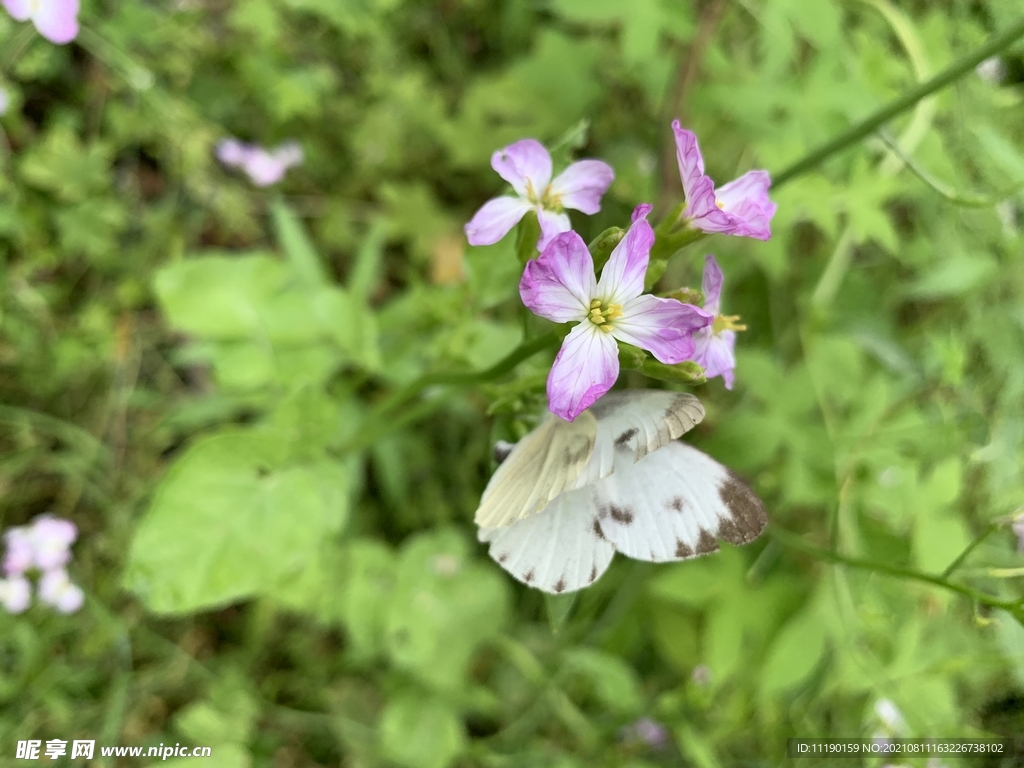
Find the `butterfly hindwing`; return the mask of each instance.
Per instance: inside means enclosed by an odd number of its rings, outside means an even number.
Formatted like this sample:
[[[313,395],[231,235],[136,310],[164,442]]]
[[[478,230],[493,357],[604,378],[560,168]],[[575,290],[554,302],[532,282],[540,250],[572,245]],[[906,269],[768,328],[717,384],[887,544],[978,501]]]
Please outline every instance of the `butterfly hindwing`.
[[[549,593],[572,592],[590,585],[609,567],[616,548],[605,538],[597,520],[591,488],[564,492],[547,505],[542,514],[534,515],[509,526],[497,529],[480,528],[478,539],[490,543],[489,555],[519,581]]]
[[[681,442],[673,442],[630,466],[623,461],[618,463],[614,474],[593,486],[601,529],[618,551],[631,558],[654,562],[681,560],[717,551],[721,540],[740,545],[752,541],[764,530],[767,518],[763,505],[750,488],[725,467],[707,455]]]

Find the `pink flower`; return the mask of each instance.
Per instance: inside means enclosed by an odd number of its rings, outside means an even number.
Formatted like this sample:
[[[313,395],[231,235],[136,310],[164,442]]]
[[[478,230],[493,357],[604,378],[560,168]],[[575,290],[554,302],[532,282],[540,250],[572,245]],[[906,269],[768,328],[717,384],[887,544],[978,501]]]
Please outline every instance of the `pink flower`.
[[[70,546],[77,539],[77,528],[72,522],[47,514],[35,517],[29,532],[34,552],[34,563],[40,570],[47,570],[63,566],[71,560]]]
[[[721,292],[724,281],[724,276],[714,256],[709,254],[706,259],[702,285],[704,296],[704,311],[713,317],[713,322],[708,326],[697,331],[693,336],[695,350],[691,359],[703,366],[707,379],[722,376],[726,389],[732,389],[734,378],[735,361],[734,350],[736,338],[736,331],[746,330],[746,326],[737,324],[740,316],[724,316],[719,313]]]
[[[295,142],[286,142],[271,150],[255,145],[247,144],[232,137],[219,142],[215,149],[215,154],[219,161],[227,167],[238,168],[247,174],[253,184],[259,187],[270,186],[282,180],[287,170],[302,163],[303,157],[302,147]]]
[[[0,604],[9,614],[19,614],[27,610],[31,601],[31,585],[25,577],[19,575],[4,579],[0,579]]]
[[[484,203],[464,229],[470,245],[489,245],[500,241],[531,209],[536,211],[542,234],[537,246],[542,251],[554,236],[571,230],[570,219],[563,209],[574,209],[590,215],[600,211],[600,200],[614,179],[614,170],[604,161],[589,159],[574,162],[552,181],[552,159],[545,147],[534,139],[523,139],[492,154],[491,165],[498,174],[512,185],[517,197],[501,196]]]
[[[654,234],[646,218],[652,206],[642,204],[634,210],[631,227],[613,251],[598,282],[595,276],[593,259],[581,237],[573,231],[556,234],[538,259],[528,262],[520,283],[520,296],[531,312],[558,323],[577,322],[562,344],[546,382],[550,411],[570,422],[612,388],[620,372],[616,339],[650,351],[661,363],[674,364],[686,360],[694,353],[693,333],[713,322],[712,316],[695,307],[675,300],[642,294]]]
[[[79,0],[2,0],[4,6],[14,19],[18,21],[31,20],[39,33],[47,39],[56,44],[66,44],[75,38],[78,33],[77,17],[79,10]]]
[[[33,545],[30,529],[24,526],[10,528],[4,535],[6,549],[3,564],[4,573],[8,576],[21,575],[35,564],[35,549]]]
[[[71,582],[66,571],[62,569],[54,569],[44,573],[39,582],[39,598],[41,602],[55,608],[61,613],[68,614],[76,612],[81,608],[84,602],[84,593],[82,589]]]
[[[680,127],[679,120],[674,120],[672,126],[675,136],[679,169],[686,200],[683,216],[695,227],[703,232],[730,234],[766,240],[770,238],[770,222],[778,206],[767,197],[771,181],[767,171],[759,170],[750,171],[716,190],[713,181],[704,173],[704,163],[695,134]]]

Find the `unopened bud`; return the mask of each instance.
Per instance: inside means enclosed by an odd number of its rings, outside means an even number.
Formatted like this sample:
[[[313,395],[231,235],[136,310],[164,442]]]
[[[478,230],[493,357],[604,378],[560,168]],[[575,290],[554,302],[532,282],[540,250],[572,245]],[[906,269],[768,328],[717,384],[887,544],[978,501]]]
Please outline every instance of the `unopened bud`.
[[[611,253],[625,235],[625,231],[620,227],[612,227],[607,229],[591,242],[588,247],[593,258],[596,273],[600,271],[610,258]]]
[[[640,372],[649,377],[664,381],[696,385],[704,383],[706,379],[704,369],[697,363],[693,361],[686,361],[672,365],[662,363],[652,358],[648,358],[640,368]]]
[[[633,370],[641,368],[647,359],[647,354],[641,349],[637,347],[621,341],[617,341],[620,368],[626,370]]]
[[[681,287],[673,291],[657,294],[661,297],[675,299],[682,303],[702,307],[704,302],[704,294],[699,290],[687,287]]]

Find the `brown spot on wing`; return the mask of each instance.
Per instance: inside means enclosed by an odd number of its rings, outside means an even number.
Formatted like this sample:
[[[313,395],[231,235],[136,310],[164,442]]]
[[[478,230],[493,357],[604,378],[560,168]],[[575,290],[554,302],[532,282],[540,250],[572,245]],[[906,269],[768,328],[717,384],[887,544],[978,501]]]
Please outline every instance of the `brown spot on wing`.
[[[530,583],[534,580],[535,576],[535,571],[532,569],[527,572],[527,573],[523,575],[523,578],[526,583]]]
[[[631,509],[617,506],[613,504],[609,506],[608,513],[612,519],[621,524],[628,525],[632,523],[635,518]]]
[[[719,545],[715,537],[705,529],[702,529],[697,543],[696,550],[696,554],[705,554],[719,550]]]
[[[598,538],[602,540],[606,540],[600,525],[599,519],[596,515],[593,519],[593,532]]]
[[[596,579],[598,574],[597,570],[596,565],[592,565],[592,568],[589,577],[588,583],[593,583]]]
[[[730,471],[718,490],[720,497],[730,516],[721,518],[717,536],[731,543],[739,545],[746,544],[758,537],[763,531],[768,521],[764,506],[748,485]]]
[[[503,553],[498,556],[498,561],[499,563],[503,563],[507,561],[509,556],[509,554],[507,553]]]
[[[693,549],[682,540],[677,538],[676,540],[675,557],[680,558],[688,558],[694,555]]]
[[[615,440],[614,444],[616,448],[623,447],[638,433],[638,428],[631,428],[621,433]]]
[[[554,590],[556,593],[560,593],[564,591],[566,587],[566,583],[564,578],[560,578],[554,586]]]
[[[682,513],[685,507],[685,503],[682,496],[676,496],[671,499],[668,504],[668,508],[677,512]]]

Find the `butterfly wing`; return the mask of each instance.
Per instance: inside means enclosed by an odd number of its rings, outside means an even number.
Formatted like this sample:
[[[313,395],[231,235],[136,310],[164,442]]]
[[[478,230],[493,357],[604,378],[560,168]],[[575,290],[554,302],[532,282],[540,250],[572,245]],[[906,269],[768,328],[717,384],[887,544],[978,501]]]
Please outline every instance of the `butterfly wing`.
[[[656,562],[681,560],[717,551],[720,539],[738,545],[748,543],[760,535],[767,523],[767,517],[762,503],[748,486],[725,467],[699,450],[680,442],[673,442],[630,466],[620,458],[614,474],[594,485],[593,490],[601,530],[618,551],[634,559]]]
[[[485,489],[474,518],[476,524],[483,528],[502,528],[542,510],[553,499],[573,485],[590,460],[596,440],[597,423],[593,415],[584,410],[572,423],[552,416],[514,445],[505,460],[499,465]]]
[[[593,452],[585,468],[570,487],[579,488],[611,475],[627,456],[631,464],[662,448],[701,422],[705,413],[700,401],[692,394],[658,390],[625,390],[607,394],[588,409],[597,420],[597,433]]]
[[[598,522],[592,487],[563,493],[546,506],[543,512],[502,528],[481,528],[478,532],[479,541],[490,542],[489,555],[520,582],[550,593],[572,592],[590,585],[608,569],[616,549],[605,537]]]

